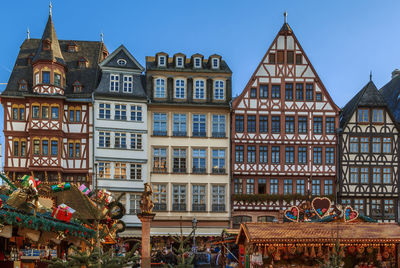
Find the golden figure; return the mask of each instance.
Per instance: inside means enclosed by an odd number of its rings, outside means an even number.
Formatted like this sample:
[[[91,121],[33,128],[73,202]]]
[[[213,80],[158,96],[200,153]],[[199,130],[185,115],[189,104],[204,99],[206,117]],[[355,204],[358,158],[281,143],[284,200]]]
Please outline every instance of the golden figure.
[[[144,186],[144,191],[142,194],[141,200],[140,203],[140,208],[142,213],[151,213],[154,206],[152,199],[153,190],[152,189],[150,184],[149,183],[145,183]]]

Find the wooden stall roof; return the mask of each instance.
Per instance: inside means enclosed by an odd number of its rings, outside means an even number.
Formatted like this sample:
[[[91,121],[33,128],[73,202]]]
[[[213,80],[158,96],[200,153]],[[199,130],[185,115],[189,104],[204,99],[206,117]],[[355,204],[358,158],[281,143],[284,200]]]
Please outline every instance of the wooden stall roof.
[[[368,243],[400,243],[400,226],[395,223],[364,223],[360,222],[354,223],[332,222],[325,223],[317,222],[304,222],[300,223],[247,223],[241,224],[240,230],[236,242],[237,244],[246,242],[249,243],[307,243],[311,242],[328,243],[334,243],[338,239],[340,243],[357,243],[361,242]]]

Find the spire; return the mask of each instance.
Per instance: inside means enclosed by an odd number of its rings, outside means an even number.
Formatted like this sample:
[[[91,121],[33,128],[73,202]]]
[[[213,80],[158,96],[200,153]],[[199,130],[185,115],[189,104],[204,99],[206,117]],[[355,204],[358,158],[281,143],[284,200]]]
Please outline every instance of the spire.
[[[284,13],[284,23],[287,24],[287,16],[288,14],[286,10]]]
[[[52,5],[51,0],[50,0],[49,5],[49,16],[52,16]]]
[[[101,41],[103,44],[103,41],[104,35],[102,31],[100,35],[101,35]]]
[[[28,27],[27,29],[27,38],[29,41],[30,37],[30,31]]]
[[[281,29],[280,30],[281,33],[291,33],[292,31],[292,30],[287,22],[287,18],[288,14],[286,10],[283,14],[284,16],[284,23]]]
[[[372,81],[372,69],[370,72],[370,81]]]

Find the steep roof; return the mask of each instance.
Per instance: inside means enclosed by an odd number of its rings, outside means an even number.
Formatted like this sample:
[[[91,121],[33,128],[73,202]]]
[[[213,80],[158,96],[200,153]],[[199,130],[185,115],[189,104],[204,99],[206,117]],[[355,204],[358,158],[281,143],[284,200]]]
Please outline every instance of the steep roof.
[[[386,107],[387,105],[382,95],[378,90],[372,80],[371,80],[348,102],[342,110],[342,113],[340,117],[340,127],[343,128],[347,124],[354,112],[359,106],[370,107]]]
[[[385,85],[380,89],[380,92],[384,98],[387,104],[387,105],[393,114],[395,118],[396,122],[400,122],[400,75],[396,75]]]

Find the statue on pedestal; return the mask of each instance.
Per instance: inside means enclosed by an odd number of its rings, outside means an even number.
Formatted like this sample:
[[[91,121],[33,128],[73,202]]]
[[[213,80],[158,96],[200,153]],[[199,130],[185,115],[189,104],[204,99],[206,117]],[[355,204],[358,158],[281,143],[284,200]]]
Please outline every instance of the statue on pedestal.
[[[145,183],[144,186],[144,191],[141,198],[140,205],[141,213],[145,214],[149,214],[152,213],[152,210],[154,206],[154,204],[152,200],[152,197],[153,191],[150,184],[149,183]]]

